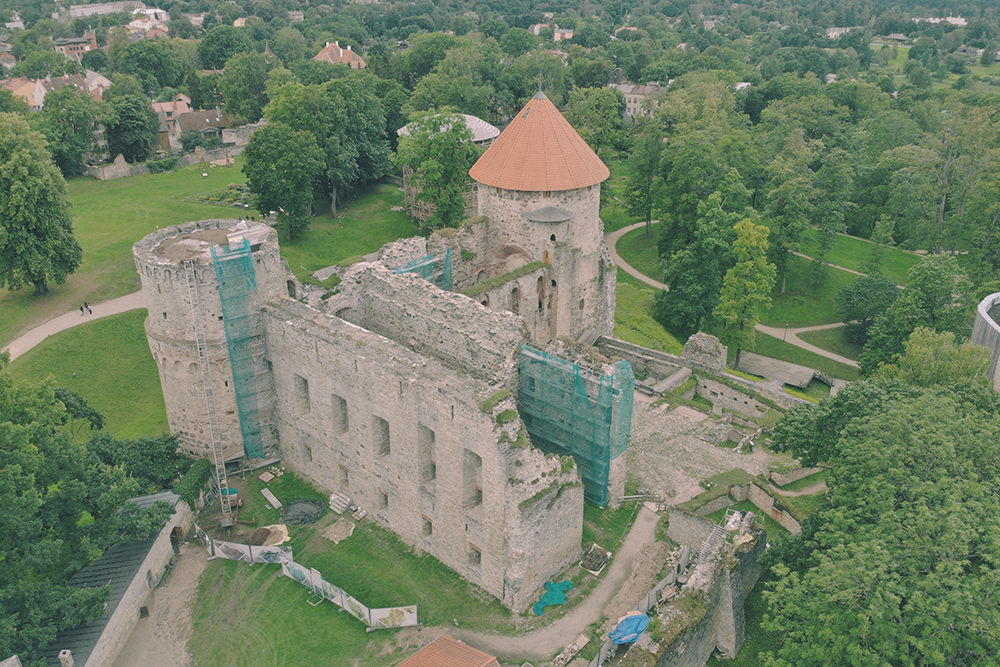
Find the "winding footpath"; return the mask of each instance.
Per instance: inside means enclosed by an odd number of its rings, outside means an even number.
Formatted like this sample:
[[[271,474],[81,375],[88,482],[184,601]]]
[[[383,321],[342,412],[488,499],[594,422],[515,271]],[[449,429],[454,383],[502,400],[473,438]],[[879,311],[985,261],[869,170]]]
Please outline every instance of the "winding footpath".
[[[859,367],[857,362],[810,344],[800,339],[797,335],[805,332],[842,327],[843,323],[829,324],[787,329],[778,327],[769,327],[758,323],[756,330],[776,338],[780,338],[793,345],[828,358],[855,367]],[[616,244],[623,235],[635,229],[645,226],[643,221],[606,234],[606,243],[612,258],[616,265],[630,275],[643,282],[659,289],[669,289],[667,285],[651,278],[640,272],[623,260],[616,250]],[[856,271],[839,266],[831,264],[832,267],[860,276],[866,275]],[[811,260],[812,258],[800,253],[794,254]],[[656,224],[660,221],[654,220],[651,224]]]
[[[89,316],[81,315],[78,309],[56,317],[30,330],[26,333],[13,341],[6,348],[11,352],[11,360],[15,359],[34,347],[50,336],[61,331],[105,317],[132,310],[147,307],[141,290],[114,299],[94,304],[90,304],[93,314]]]

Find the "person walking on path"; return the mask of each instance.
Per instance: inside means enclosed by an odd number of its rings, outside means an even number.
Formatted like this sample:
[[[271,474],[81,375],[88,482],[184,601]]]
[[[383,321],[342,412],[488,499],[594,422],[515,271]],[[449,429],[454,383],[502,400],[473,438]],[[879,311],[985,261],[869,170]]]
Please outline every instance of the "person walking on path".
[[[84,302],[84,307],[86,310],[86,314],[88,315],[92,315],[93,313],[91,308],[88,302]]]
[[[81,316],[85,316],[85,310],[83,305],[82,304],[79,308],[81,315]]]

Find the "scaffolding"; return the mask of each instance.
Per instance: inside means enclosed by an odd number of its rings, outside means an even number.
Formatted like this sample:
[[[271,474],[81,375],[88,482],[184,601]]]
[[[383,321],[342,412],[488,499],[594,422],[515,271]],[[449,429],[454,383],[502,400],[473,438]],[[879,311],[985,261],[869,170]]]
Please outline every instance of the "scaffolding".
[[[416,273],[428,282],[438,285],[442,290],[449,291],[453,290],[451,251],[450,246],[441,260],[431,253],[396,268],[396,274],[409,273]]]
[[[258,402],[257,372],[255,366],[264,364],[264,345],[252,252],[250,241],[244,238],[240,244],[231,243],[228,247],[218,250],[213,244],[212,251],[219,288],[239,418],[245,454],[249,458],[266,456]]]
[[[229,494],[222,491],[229,489],[227,479],[220,427],[218,422],[217,409],[214,392],[214,386],[208,354],[207,342],[200,300],[198,293],[196,271],[192,259],[183,262],[194,330],[203,390],[209,422],[215,471],[215,482],[220,498],[223,525],[233,525],[233,507]]]
[[[611,462],[625,452],[630,437],[635,381],[631,366],[625,361],[615,362],[612,374],[588,372],[576,364],[522,343],[520,350],[520,383],[519,410],[533,444],[544,452],[572,456],[575,460],[584,485],[584,497],[602,507],[607,505]]]

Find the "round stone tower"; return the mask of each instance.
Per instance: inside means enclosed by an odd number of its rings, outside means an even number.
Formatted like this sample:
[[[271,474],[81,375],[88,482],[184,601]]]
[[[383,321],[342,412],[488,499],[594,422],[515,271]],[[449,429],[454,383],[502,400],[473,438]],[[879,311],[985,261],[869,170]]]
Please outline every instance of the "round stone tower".
[[[607,167],[543,93],[538,93],[516,116],[469,172],[478,184],[479,213],[488,218],[492,236],[497,240],[498,252],[510,252],[513,248],[535,262],[548,264],[548,285],[538,285],[538,304],[547,303],[549,331],[532,333],[541,344],[554,337],[580,338],[589,335],[610,333],[614,326],[615,281],[599,215],[600,184],[611,175]]]
[[[156,231],[134,244],[133,251],[148,311],[145,327],[151,351],[158,368],[171,432],[181,435],[181,449],[193,456],[212,458],[212,438],[208,406],[213,398],[225,459],[229,460],[243,456],[243,444],[219,286],[212,250],[218,253],[230,250],[230,240],[241,244],[245,238],[250,244],[259,304],[286,292],[285,272],[280,258],[276,232],[266,224],[217,219],[189,223]],[[203,336],[208,367],[202,369],[198,345],[199,331]]]

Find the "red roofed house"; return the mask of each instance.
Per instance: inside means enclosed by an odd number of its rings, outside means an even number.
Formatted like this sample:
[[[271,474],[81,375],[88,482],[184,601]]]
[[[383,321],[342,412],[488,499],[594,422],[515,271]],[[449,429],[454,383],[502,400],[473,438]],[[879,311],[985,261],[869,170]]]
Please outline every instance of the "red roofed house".
[[[312,60],[329,62],[333,64],[345,64],[349,66],[353,69],[361,69],[367,67],[364,59],[357,53],[353,51],[349,44],[345,49],[339,46],[339,43],[335,41],[333,44],[327,42],[325,46]]]
[[[443,635],[404,661],[396,667],[500,667],[497,658],[462,643],[446,635]]]

